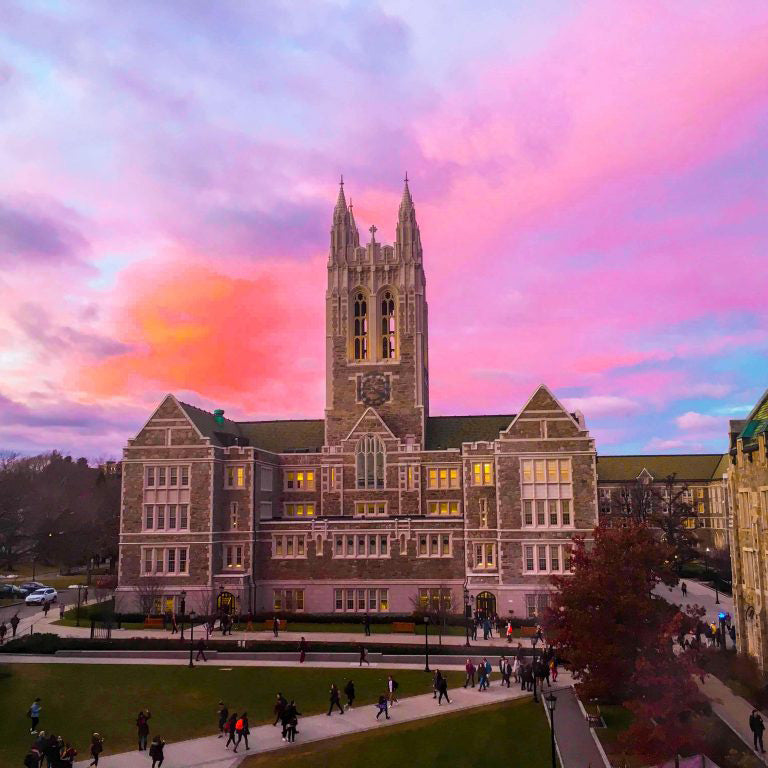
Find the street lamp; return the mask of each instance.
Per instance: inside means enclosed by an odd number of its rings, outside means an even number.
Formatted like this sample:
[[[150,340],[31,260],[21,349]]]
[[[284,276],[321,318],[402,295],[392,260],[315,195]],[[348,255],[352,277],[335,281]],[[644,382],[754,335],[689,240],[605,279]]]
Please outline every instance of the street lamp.
[[[425,672],[431,672],[429,665],[429,655],[428,632],[430,620],[429,615],[425,615],[423,620],[425,625]]]
[[[532,663],[533,685],[533,701],[537,704],[539,700],[537,694],[537,676],[536,653],[536,645],[538,641],[538,636],[534,635],[532,639],[533,658]]]
[[[715,604],[720,604],[719,597],[716,574],[713,576],[711,567],[710,562],[710,548],[706,547],[707,564],[707,568],[710,574],[714,588],[715,592]]]
[[[189,615],[190,619],[190,647],[189,664],[189,668],[192,668],[194,666],[193,659],[193,650],[194,646],[193,637],[194,622],[195,612],[191,610]]]
[[[181,629],[181,633],[180,640],[184,640],[184,620],[186,609],[186,591],[182,590],[180,593],[180,607]]]
[[[466,581],[465,581],[463,590],[465,622],[465,646],[470,648],[470,625],[471,611],[469,601],[469,589]]]
[[[546,705],[550,715],[551,737],[551,764],[552,768],[556,768],[556,758],[555,735],[554,715],[557,701],[557,699],[551,691],[545,698]]]

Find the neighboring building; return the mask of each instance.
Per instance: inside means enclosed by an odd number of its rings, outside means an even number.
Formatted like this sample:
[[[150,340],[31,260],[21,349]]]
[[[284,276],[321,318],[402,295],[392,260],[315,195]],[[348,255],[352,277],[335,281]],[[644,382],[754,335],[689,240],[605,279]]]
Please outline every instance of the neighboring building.
[[[766,615],[766,596],[768,592],[768,454],[766,439],[768,435],[768,391],[766,391],[739,431],[732,429],[731,465],[729,471],[730,494],[734,501],[734,512],[732,554],[734,605],[739,650],[755,657],[764,670],[768,665],[768,619]]]
[[[465,583],[476,608],[505,616],[534,616],[548,601],[550,575],[570,572],[570,538],[575,534],[589,535],[597,521],[596,449],[581,415],[565,409],[545,386],[539,387],[517,414],[435,418],[429,414],[427,307],[421,240],[407,180],[398,214],[395,245],[379,244],[372,226],[370,241],[362,247],[352,212],[341,187],[333,216],[326,297],[326,407],[324,420],[237,422],[183,403],[169,394],[124,451],[118,601],[122,610],[141,604],[176,611],[183,596],[187,608],[206,613],[221,593],[240,610],[298,611],[346,614],[411,612],[420,603],[449,599],[453,612],[461,613]]]
[[[730,542],[730,506],[726,479],[728,463],[728,454],[686,454],[682,455],[653,455],[611,456],[599,455],[597,465],[600,515],[604,516],[621,505],[622,494],[630,493],[638,483],[648,486],[649,492],[649,503],[665,503],[668,485],[667,478],[674,477],[671,489],[673,495],[682,492],[681,499],[691,506],[692,515],[687,524],[694,530],[700,549],[728,549]]]

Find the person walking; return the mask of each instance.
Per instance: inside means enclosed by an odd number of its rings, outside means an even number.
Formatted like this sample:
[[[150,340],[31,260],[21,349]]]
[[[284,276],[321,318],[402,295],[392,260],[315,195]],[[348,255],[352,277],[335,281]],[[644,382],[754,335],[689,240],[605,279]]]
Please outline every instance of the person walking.
[[[178,622],[176,613],[175,612],[171,614],[171,634],[175,634],[179,632]]]
[[[490,637],[491,628],[489,619],[484,617],[483,622],[483,639],[487,641]]]
[[[104,738],[98,733],[93,733],[91,737],[90,746],[90,752],[92,760],[89,766],[98,766],[100,756],[103,751]]]
[[[340,714],[344,715],[344,710],[341,704],[339,691],[335,683],[332,683],[329,693],[329,709],[327,713],[330,717],[335,706],[339,709]]]
[[[471,638],[473,641],[477,641],[478,620],[476,616],[471,625]]]
[[[164,758],[164,749],[165,743],[157,734],[153,739],[149,749],[149,756],[152,760],[152,768],[161,768]]]
[[[207,662],[207,658],[205,654],[206,644],[204,638],[200,637],[196,645],[197,648],[196,661],[199,661],[201,657],[204,662]]]
[[[7,626],[3,620],[1,624],[0,622],[0,645],[2,645],[4,641],[7,631]]]
[[[444,697],[448,704],[452,703],[451,702],[448,696],[447,678],[441,675],[439,683],[439,689],[438,705],[440,705]]]
[[[499,659],[498,666],[499,672],[502,679],[502,686],[504,683],[504,677],[506,662],[506,658],[503,654]]]
[[[148,722],[151,716],[151,712],[147,709],[146,711],[143,710],[139,712],[136,722],[138,738],[138,747],[139,751],[147,750],[147,743],[150,730],[149,727]]]
[[[390,719],[388,712],[388,707],[387,696],[382,694],[379,697],[377,705],[378,711],[377,710],[376,720],[378,720],[381,714],[385,714],[386,719]]]
[[[61,753],[61,762],[64,767],[71,768],[74,764],[74,760],[77,755],[77,751],[70,742],[66,742]]]
[[[359,665],[361,668],[364,663],[370,666],[370,662],[367,658],[367,649],[361,645],[360,648],[360,652]]]
[[[222,699],[218,704],[219,708],[217,713],[218,717],[218,724],[219,734],[218,738],[223,738],[225,730],[225,726],[228,720],[229,715],[228,708]]]
[[[556,683],[558,674],[557,663],[557,657],[553,654],[550,660],[549,665],[550,673],[552,682]]]
[[[308,649],[308,645],[306,640],[304,636],[302,636],[299,645],[299,663],[303,664],[306,658],[306,654]]]
[[[485,664],[482,662],[480,662],[477,667],[478,683],[478,692],[482,691],[487,690],[488,686],[487,674]]]
[[[440,681],[442,677],[441,672],[436,668],[433,675],[433,699],[436,699],[439,691]]]
[[[687,598],[687,586],[686,582],[683,581],[681,584],[681,591],[683,598]]]
[[[20,620],[17,612],[10,620],[11,630],[12,634],[12,638],[16,637],[17,630]]]
[[[281,692],[276,693],[276,702],[273,708],[275,714],[275,718],[273,726],[276,726],[278,722],[282,720],[282,716],[288,704],[287,700],[283,696]],[[285,736],[285,732],[283,730],[283,736]]]
[[[44,618],[47,618],[50,608],[50,602],[44,602],[43,606]]]
[[[512,672],[512,664],[510,660],[505,658],[504,663],[502,674],[502,686],[506,683],[508,690],[511,686],[510,680]]]
[[[759,751],[761,753],[765,753],[765,750],[763,746],[763,733],[765,729],[764,723],[762,718],[756,709],[753,709],[749,719],[749,725],[753,735],[754,747],[755,751]]]
[[[346,707],[348,710],[352,709],[355,697],[355,687],[353,682],[351,679],[345,684],[344,692],[347,698],[347,702]]]
[[[387,684],[388,694],[388,698],[390,706],[393,706],[398,703],[397,694],[397,690],[400,684],[389,674]]]
[[[507,623],[506,630],[507,644],[511,644],[513,639],[514,631],[511,620]]]
[[[240,718],[236,722],[235,730],[236,730],[237,739],[233,751],[236,753],[239,746],[243,739],[245,742],[245,748],[247,752],[249,749],[248,737],[250,733],[248,717],[247,712],[243,712]]]
[[[465,682],[463,687],[466,688],[471,681],[471,687],[475,689],[475,667],[471,659],[467,657],[465,664],[465,669],[466,675]]]
[[[364,623],[364,632],[365,636],[371,636],[370,621],[370,617],[367,611],[364,616],[363,625]]]
[[[294,700],[291,700],[286,709],[285,714],[286,723],[285,730],[286,736],[283,738],[290,743],[295,743],[295,737],[297,733],[298,718],[301,714],[297,708]]]
[[[229,735],[224,747],[228,750],[230,743],[235,745],[236,733],[236,725],[239,718],[238,713],[234,712],[229,716],[225,729]]]
[[[272,623],[273,636],[276,638],[279,636],[279,619],[275,616]]]
[[[36,697],[28,710],[28,717],[31,719],[30,734],[36,735],[41,713],[42,706],[40,697]]]
[[[515,657],[512,666],[511,671],[511,675],[515,683],[519,685],[520,679],[520,661],[518,657]]]
[[[485,683],[487,689],[490,685],[492,670],[492,664],[488,659],[484,657],[481,663],[482,663],[485,669]]]

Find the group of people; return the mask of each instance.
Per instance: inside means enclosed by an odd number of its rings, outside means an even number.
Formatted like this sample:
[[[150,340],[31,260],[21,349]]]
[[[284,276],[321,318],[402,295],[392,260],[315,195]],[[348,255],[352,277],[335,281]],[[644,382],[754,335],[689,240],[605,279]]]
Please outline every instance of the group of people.
[[[9,621],[11,634],[11,639],[16,637],[17,630],[20,620],[17,612]],[[8,626],[4,619],[0,623],[0,645],[2,645],[8,632]]]
[[[501,678],[501,685],[511,687],[511,681],[521,685],[523,690],[533,690],[535,681],[540,681],[539,685],[550,685],[557,680],[558,661],[554,648],[550,646],[544,650],[529,663],[526,663],[523,653],[522,645],[518,643],[516,655],[512,658],[502,655],[498,662],[498,671]],[[490,685],[493,666],[486,657],[476,664],[468,657],[465,663],[465,679],[464,688],[470,687],[475,688],[477,679],[477,684],[480,691],[487,690]]]
[[[163,765],[165,742],[161,737],[156,735],[148,746],[150,732],[149,723],[151,716],[150,709],[139,711],[136,721],[138,740],[138,747],[139,751],[148,751],[149,756],[152,760],[152,768],[158,768]]]
[[[66,741],[60,736],[49,734],[42,730],[35,733],[35,739],[24,759],[24,767],[29,768],[42,768],[44,759],[50,768],[70,768],[74,763],[77,752],[70,742]]]

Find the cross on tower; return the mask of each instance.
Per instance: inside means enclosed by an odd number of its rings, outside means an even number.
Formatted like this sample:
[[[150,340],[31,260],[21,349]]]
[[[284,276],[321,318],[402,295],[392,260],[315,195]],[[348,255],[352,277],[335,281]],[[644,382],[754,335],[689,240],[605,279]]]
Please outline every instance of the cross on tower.
[[[371,243],[375,243],[375,232],[377,231],[377,227],[375,225],[371,225],[370,229],[369,227],[369,231],[371,234]]]

